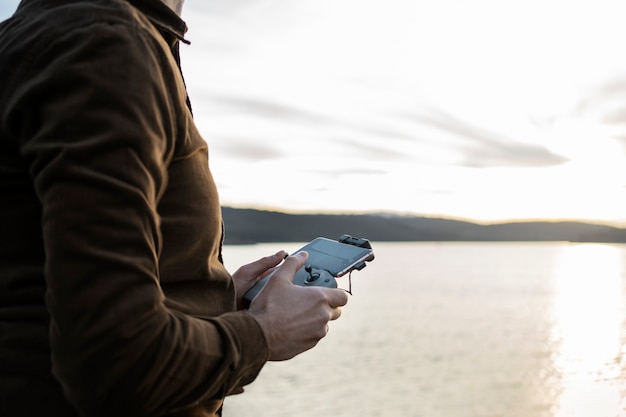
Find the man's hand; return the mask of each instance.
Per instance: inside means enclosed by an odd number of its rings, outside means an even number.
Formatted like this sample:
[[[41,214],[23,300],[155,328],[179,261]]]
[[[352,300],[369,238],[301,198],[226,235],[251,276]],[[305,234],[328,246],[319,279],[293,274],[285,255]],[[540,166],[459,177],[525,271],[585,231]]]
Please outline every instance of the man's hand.
[[[289,359],[315,346],[328,332],[328,322],[339,318],[341,314],[341,307],[347,303],[348,297],[347,293],[340,289],[334,289],[322,287],[301,287],[293,284],[293,278],[297,270],[304,265],[308,257],[307,252],[301,252],[293,256],[288,257],[273,275],[258,296],[252,301],[248,312],[257,319],[261,326],[268,342],[269,350],[269,360],[276,361]]]
[[[276,266],[285,258],[286,252],[282,250],[273,255],[267,256],[248,264],[242,266],[232,274],[233,280],[235,284],[238,310],[247,308],[248,302],[243,299],[244,294],[255,284],[268,274],[273,271]]]

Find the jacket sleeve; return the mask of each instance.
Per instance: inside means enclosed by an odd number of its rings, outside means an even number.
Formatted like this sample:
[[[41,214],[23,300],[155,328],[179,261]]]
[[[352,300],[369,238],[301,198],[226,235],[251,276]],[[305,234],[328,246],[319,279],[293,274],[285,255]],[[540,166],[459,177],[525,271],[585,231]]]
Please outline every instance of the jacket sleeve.
[[[54,373],[63,386],[66,397],[86,416],[158,416],[190,407],[209,399],[223,397],[234,388],[253,381],[267,359],[267,346],[258,323],[245,312],[233,312],[206,319],[195,318],[166,308],[159,280],[160,231],[157,204],[167,181],[167,163],[171,161],[177,126],[172,98],[163,90],[168,78],[177,70],[163,40],[148,36],[143,29],[110,23],[92,24],[40,38],[21,72],[21,79],[13,95],[12,126],[28,164],[36,192],[42,204],[42,223],[46,255],[47,305],[52,318],[50,334]]]

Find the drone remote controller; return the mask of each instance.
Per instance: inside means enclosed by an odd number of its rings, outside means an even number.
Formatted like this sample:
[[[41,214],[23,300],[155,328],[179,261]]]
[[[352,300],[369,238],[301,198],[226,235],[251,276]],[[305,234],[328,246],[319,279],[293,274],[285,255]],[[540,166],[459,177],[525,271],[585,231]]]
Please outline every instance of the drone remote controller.
[[[354,270],[360,270],[366,267],[366,262],[372,261],[374,257],[370,242],[366,239],[356,238],[349,235],[342,235],[337,241],[321,237],[315,239],[297,251],[306,251],[309,255],[306,265],[298,270],[294,276],[293,283],[300,286],[315,286],[333,288],[338,288],[336,279]],[[252,301],[261,291],[273,274],[269,274],[253,286],[243,297],[248,301]]]

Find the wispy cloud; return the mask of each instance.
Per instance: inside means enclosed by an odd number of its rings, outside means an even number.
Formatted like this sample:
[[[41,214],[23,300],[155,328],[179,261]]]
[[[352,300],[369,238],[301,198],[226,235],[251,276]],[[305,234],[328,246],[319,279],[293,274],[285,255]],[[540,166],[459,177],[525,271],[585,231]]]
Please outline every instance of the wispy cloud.
[[[615,126],[622,126],[626,129],[626,74],[606,81],[591,91],[581,100],[576,109],[573,116],[580,117],[592,118],[600,122]]]
[[[560,165],[568,161],[566,157],[554,153],[545,147],[515,139],[467,121],[440,110],[431,108],[424,111],[420,111],[407,116],[417,124],[422,124],[431,126],[454,135],[457,139],[456,147],[461,151],[463,158],[460,164],[465,166],[482,168],[497,167],[542,167]]]
[[[224,113],[248,114],[269,119],[279,120],[283,123],[299,123],[320,125],[320,123],[327,124],[331,123],[330,118],[321,114],[310,111],[303,108],[299,108],[295,105],[282,104],[271,98],[267,99],[263,99],[252,97],[244,97],[235,95],[227,96],[215,94],[207,98],[217,114]]]

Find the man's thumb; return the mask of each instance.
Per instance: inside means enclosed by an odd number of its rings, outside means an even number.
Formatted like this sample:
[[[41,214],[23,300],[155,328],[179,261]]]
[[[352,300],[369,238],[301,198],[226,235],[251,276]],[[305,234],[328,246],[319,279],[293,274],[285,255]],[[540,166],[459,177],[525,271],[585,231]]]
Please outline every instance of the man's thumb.
[[[308,252],[302,251],[287,257],[281,266],[277,274],[282,279],[289,280],[289,282],[293,282],[293,278],[295,274],[300,268],[304,266],[308,258]]]

